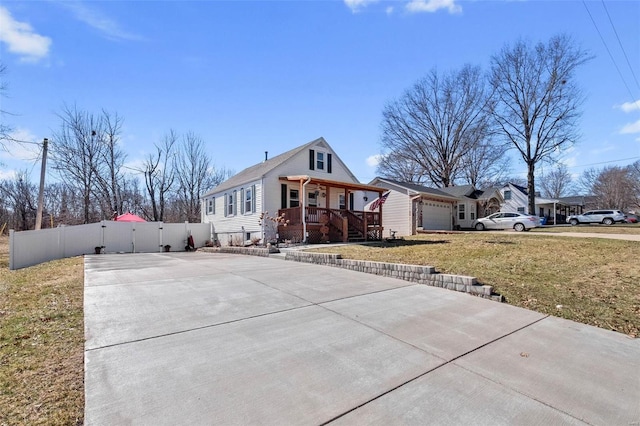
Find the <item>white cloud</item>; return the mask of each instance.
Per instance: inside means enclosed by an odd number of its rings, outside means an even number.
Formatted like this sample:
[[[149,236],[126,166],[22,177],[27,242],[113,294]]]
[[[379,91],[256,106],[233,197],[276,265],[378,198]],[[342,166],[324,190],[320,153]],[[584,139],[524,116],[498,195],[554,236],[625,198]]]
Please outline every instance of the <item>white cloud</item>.
[[[8,47],[9,51],[20,56],[22,61],[29,62],[35,62],[48,56],[50,46],[52,42],[50,38],[35,33],[33,29],[28,23],[15,20],[7,9],[0,6],[0,42],[4,42]]]
[[[419,13],[426,12],[431,13],[436,12],[441,9],[446,9],[453,14],[462,12],[462,8],[460,5],[456,4],[456,0],[411,0],[406,6],[407,11],[414,13]]]
[[[22,161],[31,162],[40,157],[40,144],[36,142],[36,137],[28,129],[16,129],[8,135],[12,140],[3,141],[3,143],[7,149],[0,152],[4,158]]]
[[[362,9],[366,7],[370,4],[378,2],[380,0],[344,0],[345,5],[350,8],[353,13],[357,13],[358,12]]]
[[[370,156],[366,159],[366,164],[371,167],[376,167],[379,163],[382,157],[382,155],[378,154]]]
[[[640,99],[639,101],[629,102],[624,103],[618,107],[622,110],[622,111],[626,113],[631,112],[636,110],[640,110]]]
[[[76,18],[80,21],[99,31],[108,38],[114,40],[142,40],[141,36],[129,32],[122,28],[119,23],[108,17],[97,10],[90,8],[85,4],[79,1],[66,1],[64,2],[59,2],[59,4],[72,11]]]
[[[635,121],[637,122],[626,124],[620,131],[621,134],[629,134],[640,133],[640,120]]]
[[[394,7],[392,6],[390,6],[385,9],[386,14],[389,15],[393,14],[394,10]]]

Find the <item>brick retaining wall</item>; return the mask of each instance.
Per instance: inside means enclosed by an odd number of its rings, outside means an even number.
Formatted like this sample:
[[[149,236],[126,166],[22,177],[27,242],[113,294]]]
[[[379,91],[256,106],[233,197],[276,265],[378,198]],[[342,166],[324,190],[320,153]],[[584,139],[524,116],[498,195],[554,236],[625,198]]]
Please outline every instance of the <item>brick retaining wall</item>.
[[[340,254],[315,253],[300,251],[286,251],[285,260],[337,267],[350,270],[399,279],[420,284],[428,285],[471,294],[493,300],[502,301],[502,296],[493,294],[492,286],[478,284],[475,277],[446,274],[438,273],[433,266],[411,265],[370,261],[342,259]],[[269,249],[254,247],[240,247],[226,246],[215,248],[201,248],[202,251],[251,255],[266,257],[270,255]]]
[[[394,278],[403,280],[467,293],[485,298],[500,300],[500,296],[493,295],[492,286],[478,284],[475,277],[446,274],[440,274],[431,266],[411,265],[391,263],[344,259],[339,254],[313,253],[298,251],[288,251],[284,258],[288,260],[330,266]]]

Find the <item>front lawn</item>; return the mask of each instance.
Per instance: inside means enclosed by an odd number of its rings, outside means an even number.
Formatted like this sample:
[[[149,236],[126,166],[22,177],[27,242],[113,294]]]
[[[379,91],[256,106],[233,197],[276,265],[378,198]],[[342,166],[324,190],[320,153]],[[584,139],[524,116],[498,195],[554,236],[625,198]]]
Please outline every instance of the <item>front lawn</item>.
[[[50,262],[14,271],[8,270],[8,238],[0,235],[0,425],[79,425],[83,423],[84,407],[84,383],[83,354],[84,337],[83,320],[83,258],[79,257]]]
[[[496,233],[473,232],[458,234],[432,234],[412,237],[395,244],[369,244],[319,248],[312,251],[340,253],[344,258],[435,266],[438,272],[474,276],[482,284],[492,285],[495,292],[503,295],[509,304],[623,333],[633,337],[640,336],[640,246],[639,242],[591,238],[577,238],[523,234],[505,231]]]

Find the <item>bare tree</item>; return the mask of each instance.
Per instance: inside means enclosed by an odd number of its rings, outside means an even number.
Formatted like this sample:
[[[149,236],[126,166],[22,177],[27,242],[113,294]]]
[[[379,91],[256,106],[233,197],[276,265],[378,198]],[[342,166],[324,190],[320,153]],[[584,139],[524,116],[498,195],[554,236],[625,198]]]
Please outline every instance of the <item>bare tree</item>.
[[[95,165],[96,184],[102,199],[103,207],[103,211],[113,214],[118,213],[123,213],[123,201],[121,191],[124,184],[124,176],[122,170],[126,155],[119,145],[123,119],[116,113],[113,115],[103,109],[102,114],[99,118],[99,133],[95,133],[100,143],[99,160]]]
[[[517,150],[528,168],[527,184],[529,213],[535,212],[535,167],[539,162],[550,159],[561,150],[573,144],[578,138],[576,127],[583,96],[574,79],[576,69],[590,59],[587,53],[576,46],[568,36],[560,35],[551,38],[546,44],[540,43],[534,46],[522,39],[511,46],[506,46],[491,59],[491,82],[497,97],[497,104],[494,115],[500,132]]]
[[[377,167],[377,173],[382,177],[398,181],[422,185],[429,181],[428,177],[425,172],[423,167],[413,159],[407,159],[405,156],[401,157],[392,152],[385,155],[382,155]]]
[[[631,208],[637,207],[637,181],[634,176],[632,167],[609,166],[602,169],[598,174],[591,188],[591,194],[595,199],[598,208],[614,208],[627,211]]]
[[[96,176],[103,153],[103,145],[98,135],[102,133],[102,124],[100,119],[92,114],[79,110],[75,107],[64,106],[59,116],[62,121],[61,129],[54,134],[51,152],[52,167],[60,174],[62,179],[77,190],[82,195],[83,207],[83,222],[87,223],[99,219],[92,214],[95,210],[95,198],[93,194],[96,183]]]
[[[164,221],[167,197],[174,185],[175,178],[174,165],[175,147],[178,137],[175,131],[171,130],[164,136],[161,145],[156,145],[156,153],[148,155],[143,164],[144,168],[143,172],[145,180],[146,191],[149,198],[151,212],[147,212],[147,216],[151,218],[155,221]]]
[[[0,108],[0,149],[6,150],[5,140],[6,141],[11,139],[10,134],[13,129],[10,125],[5,122],[4,118],[8,113],[8,112]],[[6,96],[6,94],[8,87],[5,77],[7,70],[6,65],[0,62],[0,99]]]
[[[409,173],[420,180],[422,172],[428,181],[436,186],[446,187],[453,184],[462,174],[463,158],[489,135],[489,113],[491,102],[484,79],[479,68],[467,64],[462,69],[441,75],[434,69],[425,77],[404,93],[400,99],[390,103],[383,109],[382,134],[381,144],[387,162],[383,161],[382,166],[387,164],[401,166],[395,171],[406,171],[407,164],[410,171],[419,167],[420,173]],[[392,177],[395,173],[394,169],[383,170],[383,174]]]
[[[555,198],[559,198],[567,195],[567,192],[572,184],[572,180],[571,175],[568,171],[567,166],[563,163],[559,163],[556,168],[553,169],[549,172],[541,176],[541,187],[543,191],[543,195],[546,197]]]
[[[119,145],[122,120],[117,114],[111,115],[104,110],[100,116],[72,107],[64,106],[59,116],[62,122],[60,130],[54,134],[51,150],[52,168],[58,172],[64,181],[82,195],[83,205],[83,223],[112,217],[113,213],[122,210],[122,201],[120,193],[124,177],[121,170],[125,157]]]
[[[176,193],[176,201],[177,201],[184,219],[190,222],[198,222],[201,220],[200,209],[200,196],[205,191],[217,185],[227,176],[227,172],[223,170],[217,170],[213,168],[211,160],[204,150],[204,140],[190,132],[183,136],[180,151],[176,157],[175,166],[176,177],[178,182],[178,187]]]
[[[5,180],[0,182],[0,194],[5,201],[9,210],[12,212],[10,226],[16,230],[27,230],[32,229],[35,225],[36,209],[37,188],[31,183],[27,172],[23,171],[16,174],[14,180]]]
[[[510,158],[505,155],[506,148],[505,144],[483,139],[473,147],[463,156],[462,163],[462,176],[466,183],[478,189],[498,185],[498,183],[505,181],[510,171]]]

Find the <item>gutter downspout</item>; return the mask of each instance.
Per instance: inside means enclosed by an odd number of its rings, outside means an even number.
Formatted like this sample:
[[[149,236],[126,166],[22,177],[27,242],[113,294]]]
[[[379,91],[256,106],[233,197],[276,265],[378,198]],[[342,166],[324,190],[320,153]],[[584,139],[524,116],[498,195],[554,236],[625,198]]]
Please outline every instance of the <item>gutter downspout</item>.
[[[312,177],[308,176],[306,181],[302,185],[302,206],[301,211],[303,227],[303,241],[306,245],[307,241],[307,234],[306,213],[305,209],[306,203],[305,195],[306,193],[305,189],[307,184],[311,181]]]

